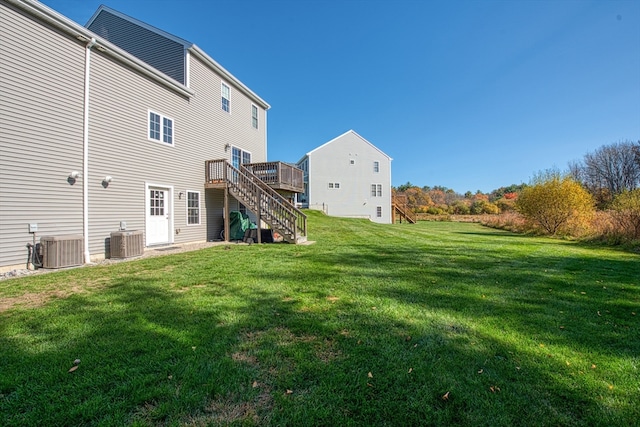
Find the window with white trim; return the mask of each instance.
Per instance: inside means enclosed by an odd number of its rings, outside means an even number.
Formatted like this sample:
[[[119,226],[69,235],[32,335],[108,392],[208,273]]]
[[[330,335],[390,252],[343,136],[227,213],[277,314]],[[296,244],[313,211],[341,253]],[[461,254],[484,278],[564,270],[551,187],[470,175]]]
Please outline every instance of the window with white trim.
[[[376,216],[377,218],[381,218],[382,216],[382,208],[381,206],[377,206],[376,209]]]
[[[258,109],[256,105],[252,104],[251,106],[252,122],[252,126],[254,129],[258,129]]]
[[[371,184],[371,196],[374,197],[382,197],[382,185],[380,184]]]
[[[229,113],[230,111],[230,90],[229,86],[224,83],[221,83],[221,94],[222,110]]]
[[[187,191],[187,225],[200,225],[200,192],[194,191]]]
[[[373,164],[373,169],[374,173],[378,173],[379,171],[379,163],[378,161],[374,161]]]
[[[148,130],[149,128],[148,139],[159,142],[163,142],[169,145],[174,145],[174,121],[170,118],[149,110],[149,123]]]
[[[240,168],[240,165],[243,164],[251,163],[251,153],[247,151],[243,151],[243,150],[237,147],[232,147],[232,155],[231,159],[232,161],[232,165],[237,168]]]

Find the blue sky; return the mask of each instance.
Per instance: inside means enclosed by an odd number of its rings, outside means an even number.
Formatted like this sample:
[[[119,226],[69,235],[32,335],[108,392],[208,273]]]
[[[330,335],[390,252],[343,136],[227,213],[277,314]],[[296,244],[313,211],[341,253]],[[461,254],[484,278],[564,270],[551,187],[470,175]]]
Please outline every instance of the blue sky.
[[[527,182],[538,171],[554,167],[565,169],[569,161],[576,160],[603,145],[623,140],[640,140],[640,0],[608,1],[535,0],[531,1],[456,0],[450,1],[386,0],[43,0],[45,4],[84,26],[101,3],[195,43],[271,105],[268,115],[268,159],[295,162],[308,152],[351,128],[392,157],[392,184],[442,185],[461,193],[479,190],[487,192],[500,187]]]

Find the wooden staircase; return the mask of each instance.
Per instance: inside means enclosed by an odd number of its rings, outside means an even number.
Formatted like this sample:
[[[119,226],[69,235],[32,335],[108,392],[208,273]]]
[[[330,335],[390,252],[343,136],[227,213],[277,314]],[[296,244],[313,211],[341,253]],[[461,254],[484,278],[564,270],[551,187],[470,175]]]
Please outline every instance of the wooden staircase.
[[[265,183],[249,169],[244,167],[240,169],[234,167],[227,160],[214,160],[206,162],[206,181],[209,187],[225,188],[227,192],[244,205],[262,221],[269,225],[272,230],[280,234],[284,240],[290,243],[302,243],[307,241],[307,219],[305,214]],[[225,235],[229,235],[228,227],[225,223]]]
[[[397,218],[401,224],[404,218],[404,220],[409,223],[415,224],[417,221],[417,217],[415,213],[408,207],[407,198],[405,195],[394,195],[392,198],[392,222],[395,223]]]

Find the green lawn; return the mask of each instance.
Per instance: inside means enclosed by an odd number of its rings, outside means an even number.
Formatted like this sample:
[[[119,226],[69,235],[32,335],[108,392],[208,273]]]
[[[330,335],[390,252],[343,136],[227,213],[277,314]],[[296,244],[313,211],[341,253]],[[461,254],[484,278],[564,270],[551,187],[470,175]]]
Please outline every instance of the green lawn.
[[[364,220],[333,219],[311,211],[309,221],[313,245],[223,245],[200,251],[0,281],[0,297],[8,308],[0,313],[0,426],[81,425],[185,425],[394,426],[429,425],[503,426],[524,425],[637,425],[640,413],[640,256],[561,240],[520,236],[471,224],[432,222],[380,226]],[[82,360],[74,372],[68,372],[77,358]]]

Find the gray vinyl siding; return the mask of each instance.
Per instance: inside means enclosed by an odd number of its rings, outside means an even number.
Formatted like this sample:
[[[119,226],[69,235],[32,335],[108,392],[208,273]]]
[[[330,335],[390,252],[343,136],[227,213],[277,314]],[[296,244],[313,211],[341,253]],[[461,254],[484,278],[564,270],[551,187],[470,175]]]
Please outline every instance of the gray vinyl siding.
[[[0,265],[25,265],[27,256],[26,243],[32,241],[33,235],[28,233],[28,223],[38,223],[38,236],[74,234],[82,234],[82,180],[78,179],[72,186],[67,180],[69,173],[82,170],[84,47],[77,40],[68,38],[51,29],[36,23],[4,3],[0,4],[0,109]]]
[[[88,27],[91,31],[115,44],[126,51],[185,85],[185,49],[184,45],[106,11],[102,10]]]
[[[173,228],[170,232],[170,242],[179,243],[217,239],[223,224],[223,191],[205,189],[205,160],[230,159],[231,150],[225,150],[226,143],[251,152],[253,162],[266,161],[266,112],[259,106],[259,130],[251,126],[251,99],[236,87],[235,81],[226,81],[231,89],[231,114],[222,111],[220,100],[220,76],[202,61],[189,55],[191,74],[189,79],[195,96],[187,97],[131,68],[95,48],[91,50],[89,97],[89,150],[88,171],[83,170],[83,129],[85,45],[72,36],[64,35],[21,13],[13,10],[0,1],[0,90],[0,267],[25,265],[27,253],[25,245],[32,240],[27,223],[38,222],[38,236],[76,234],[83,234],[83,178],[88,178],[89,251],[92,259],[102,259],[111,232],[118,230],[121,221],[127,222],[127,230],[146,230],[147,212],[147,185],[153,184],[172,188],[169,203]],[[174,142],[172,146],[148,139],[148,110],[172,118],[174,123]],[[200,225],[187,225],[187,191],[200,191]],[[73,170],[83,175],[72,185],[67,180]],[[113,178],[107,187],[102,182],[107,175]],[[237,209],[237,201],[231,199],[231,209]]]
[[[254,129],[252,125],[251,108],[252,100],[241,92],[231,81],[224,80],[205,64],[196,58],[190,55],[191,87],[197,92],[191,101],[195,114],[191,115],[187,124],[191,128],[198,129],[197,137],[203,150],[209,155],[208,159],[223,159],[231,160],[231,150],[224,151],[225,143],[252,152],[252,162],[267,162],[266,143],[266,113],[264,109],[258,106],[259,129]],[[230,88],[230,96],[231,100],[229,113],[222,110],[221,101],[221,84],[223,80]]]
[[[220,108],[220,77],[198,60],[192,59],[191,67],[192,71],[191,82],[196,94],[192,99],[188,99],[131,71],[97,52],[92,58],[90,126],[91,159],[89,168],[91,179],[89,195],[90,252],[99,256],[110,233],[118,228],[120,221],[126,221],[128,229],[145,229],[146,211],[145,182],[174,188],[171,206],[174,229],[171,239],[176,243],[207,240],[217,237],[222,226],[223,197],[209,197],[210,190],[204,190],[206,160],[229,158],[230,150],[226,152],[224,148],[227,143],[252,152],[253,161],[266,161],[265,131],[251,128],[251,100],[232,87],[232,111],[230,115]],[[174,146],[148,140],[148,109],[174,119]],[[186,191],[201,191],[201,225],[187,225],[186,209]],[[113,177],[112,183],[105,189],[101,184],[101,179],[108,175]],[[180,200],[178,196],[181,191],[185,194]],[[264,121],[264,110],[260,110]]]

